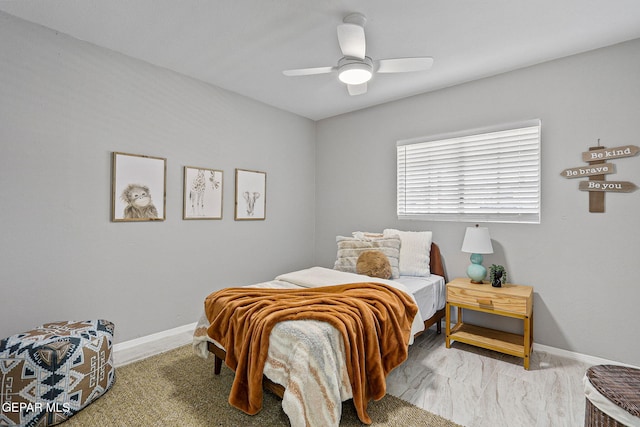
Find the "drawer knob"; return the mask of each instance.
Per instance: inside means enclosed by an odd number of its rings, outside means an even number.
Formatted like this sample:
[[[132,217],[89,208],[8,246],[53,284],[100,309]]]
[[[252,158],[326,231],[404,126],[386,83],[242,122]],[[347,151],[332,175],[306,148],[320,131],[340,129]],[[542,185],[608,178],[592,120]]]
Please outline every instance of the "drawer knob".
[[[486,299],[478,298],[477,301],[480,305],[490,305],[492,304],[492,300],[490,299]]]

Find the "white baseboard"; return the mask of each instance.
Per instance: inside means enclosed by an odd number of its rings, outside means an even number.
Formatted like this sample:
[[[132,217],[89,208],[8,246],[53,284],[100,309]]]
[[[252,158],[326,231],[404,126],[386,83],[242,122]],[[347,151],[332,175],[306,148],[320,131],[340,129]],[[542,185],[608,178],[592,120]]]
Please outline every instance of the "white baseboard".
[[[191,343],[193,338],[193,333],[197,323],[190,324],[142,337],[116,344],[113,347],[114,366],[118,367],[159,354]]]
[[[190,324],[131,340],[121,343],[115,344],[113,348],[115,366],[118,367],[180,347],[191,343],[196,325],[196,323]],[[590,364],[594,365],[609,364],[626,366],[636,368],[640,367],[597,357],[569,351],[553,347],[540,344],[534,342],[533,351],[545,352],[552,355]]]
[[[601,365],[606,364],[613,365],[617,365],[640,369],[640,367],[620,362],[597,357],[570,351],[533,342],[533,352],[544,352],[554,356],[560,357],[592,365]],[[451,324],[451,328],[455,327],[453,321]],[[443,329],[446,327],[443,323]]]
[[[602,365],[604,364],[617,365],[635,368],[639,368],[640,367],[598,357],[569,351],[553,347],[540,344],[534,342],[533,349],[534,352],[545,352],[552,355],[569,359],[594,365]]]

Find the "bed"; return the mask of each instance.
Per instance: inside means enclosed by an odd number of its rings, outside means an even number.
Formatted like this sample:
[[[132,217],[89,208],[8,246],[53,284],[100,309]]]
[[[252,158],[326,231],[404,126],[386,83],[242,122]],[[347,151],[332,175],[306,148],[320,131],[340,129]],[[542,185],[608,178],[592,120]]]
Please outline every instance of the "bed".
[[[341,402],[353,399],[361,421],[368,423],[372,422],[366,413],[366,401],[363,410],[358,410],[356,395],[360,401],[359,389],[352,387],[343,338],[333,325],[315,320],[295,320],[277,323],[270,334],[266,359],[263,370],[262,386],[282,398],[282,408],[289,418],[292,426],[338,426],[341,415]],[[331,270],[318,267],[280,275],[273,280],[249,286],[254,289],[285,289],[298,290],[300,286],[309,287],[370,283],[375,283],[396,288],[408,294],[417,307],[417,312],[411,321],[409,345],[413,342],[413,338],[435,324],[437,333],[441,333],[441,320],[444,316],[445,294],[445,272],[439,247],[430,241],[428,253],[429,274],[421,276],[398,275],[395,279],[386,281],[345,271]],[[194,332],[194,348],[200,356],[214,355],[214,373],[219,374],[224,360],[229,364],[224,346],[209,336],[210,321],[204,313]],[[246,408],[239,408],[250,414]],[[236,365],[230,367],[235,371]]]

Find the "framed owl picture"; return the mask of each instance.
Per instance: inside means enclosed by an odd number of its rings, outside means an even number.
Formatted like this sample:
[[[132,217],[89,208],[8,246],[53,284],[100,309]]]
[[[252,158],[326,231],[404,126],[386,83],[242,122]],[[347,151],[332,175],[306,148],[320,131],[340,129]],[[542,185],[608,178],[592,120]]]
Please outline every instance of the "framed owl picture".
[[[184,166],[183,219],[222,219],[223,205],[223,171],[219,170],[198,167]]]
[[[116,152],[112,153],[112,207],[111,218],[113,222],[144,221],[164,221],[166,217],[166,158]]]

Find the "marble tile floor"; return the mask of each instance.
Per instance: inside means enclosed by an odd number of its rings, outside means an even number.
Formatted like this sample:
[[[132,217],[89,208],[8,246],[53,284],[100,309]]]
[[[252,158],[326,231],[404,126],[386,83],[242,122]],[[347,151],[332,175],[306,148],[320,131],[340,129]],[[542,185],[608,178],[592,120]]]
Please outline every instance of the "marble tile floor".
[[[413,404],[467,427],[578,427],[584,425],[585,402],[582,381],[585,372],[590,365],[536,351],[535,344],[529,371],[523,370],[522,359],[460,343],[454,342],[449,350],[445,345],[444,332],[438,336],[433,328],[418,337],[410,348],[408,360],[389,374],[387,381],[387,392]]]

